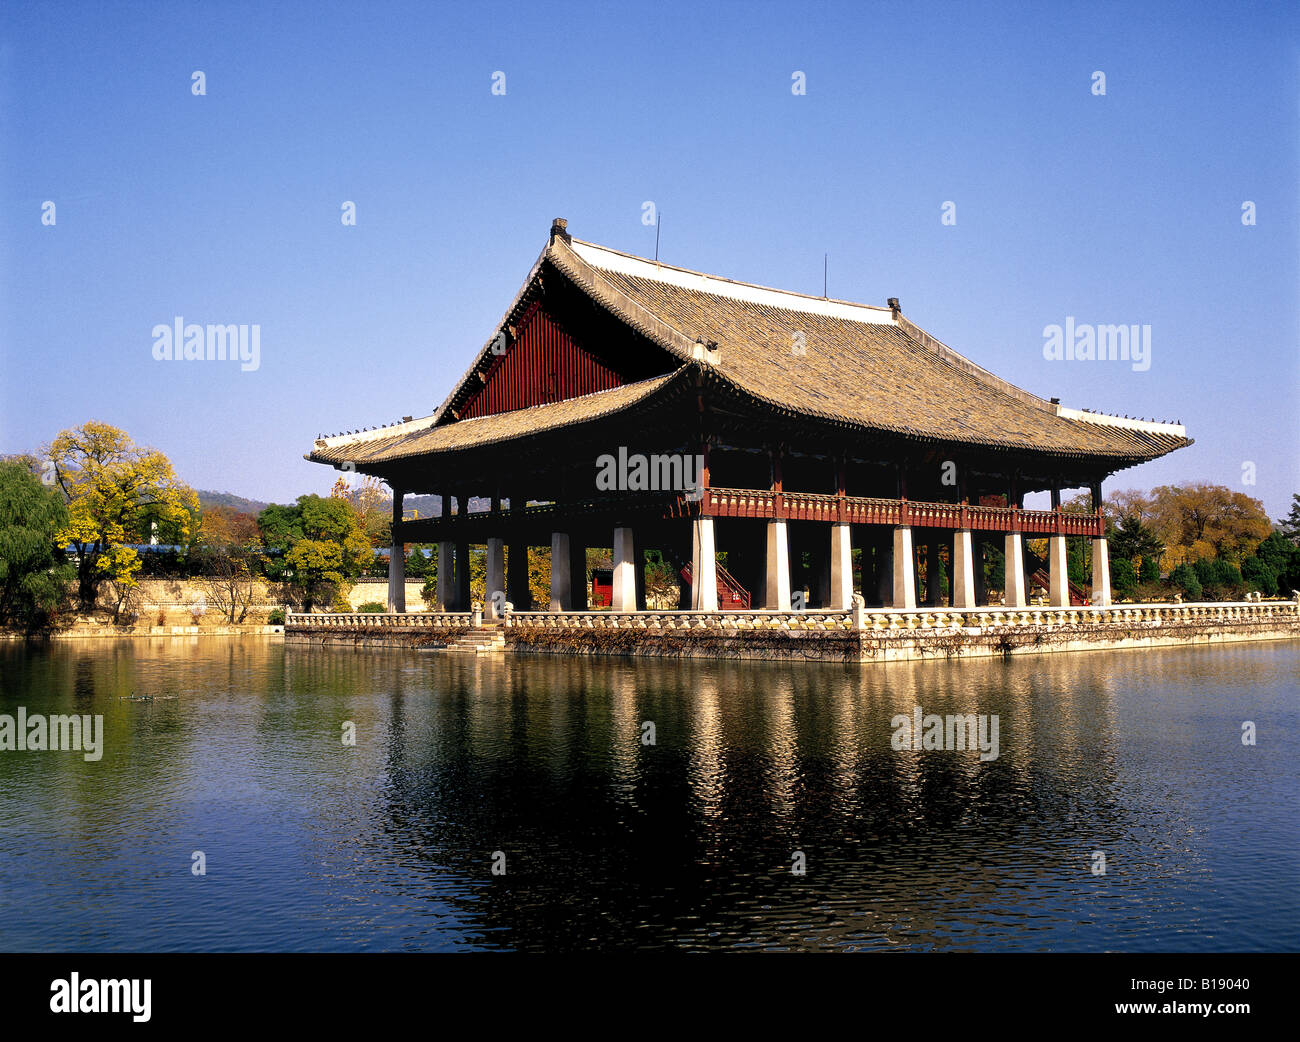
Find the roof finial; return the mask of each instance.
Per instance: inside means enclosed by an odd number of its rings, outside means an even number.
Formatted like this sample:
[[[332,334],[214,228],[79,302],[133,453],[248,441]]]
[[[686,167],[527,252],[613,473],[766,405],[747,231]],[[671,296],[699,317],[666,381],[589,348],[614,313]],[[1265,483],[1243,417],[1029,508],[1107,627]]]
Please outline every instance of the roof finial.
[[[896,321],[901,317],[901,309],[898,298],[888,298],[887,303],[891,310],[892,318]]]
[[[567,230],[567,219],[563,218],[554,218],[552,224],[550,234],[552,240],[558,237],[562,239],[567,243],[571,241],[571,237]]]

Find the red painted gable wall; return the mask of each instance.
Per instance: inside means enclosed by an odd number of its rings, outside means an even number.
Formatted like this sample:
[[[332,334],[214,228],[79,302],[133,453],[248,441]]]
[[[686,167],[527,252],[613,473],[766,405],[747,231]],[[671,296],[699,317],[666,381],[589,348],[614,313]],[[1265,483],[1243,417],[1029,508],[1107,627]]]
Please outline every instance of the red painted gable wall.
[[[486,384],[465,405],[460,418],[488,415],[557,401],[612,388],[625,382],[608,364],[582,347],[542,308],[535,303],[517,325],[517,337],[504,354],[494,359],[488,371]]]

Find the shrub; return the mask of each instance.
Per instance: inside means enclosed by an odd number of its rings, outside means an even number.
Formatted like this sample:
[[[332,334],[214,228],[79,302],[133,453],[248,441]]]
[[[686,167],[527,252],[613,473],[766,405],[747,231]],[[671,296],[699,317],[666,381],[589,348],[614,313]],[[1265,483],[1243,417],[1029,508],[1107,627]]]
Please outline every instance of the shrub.
[[[1189,565],[1185,563],[1176,567],[1170,575],[1171,585],[1182,591],[1185,599],[1192,601],[1198,601],[1202,599],[1203,593],[1202,585],[1194,569]]]
[[[1233,599],[1244,586],[1240,570],[1235,566],[1220,558],[1198,560],[1193,567],[1203,588],[1204,596],[1208,599],[1220,600]]]
[[[1142,583],[1158,583],[1160,579],[1159,559],[1154,556],[1147,556],[1142,559],[1139,571],[1139,578]]]
[[[1257,590],[1266,596],[1276,596],[1278,589],[1278,577],[1275,570],[1257,557],[1252,557],[1245,560],[1241,567],[1241,574],[1244,581],[1253,589]]]
[[[361,613],[385,613],[387,610],[387,606],[379,602],[365,602],[355,610]]]
[[[283,608],[275,608],[268,611],[267,624],[272,625],[285,625],[285,612]]]

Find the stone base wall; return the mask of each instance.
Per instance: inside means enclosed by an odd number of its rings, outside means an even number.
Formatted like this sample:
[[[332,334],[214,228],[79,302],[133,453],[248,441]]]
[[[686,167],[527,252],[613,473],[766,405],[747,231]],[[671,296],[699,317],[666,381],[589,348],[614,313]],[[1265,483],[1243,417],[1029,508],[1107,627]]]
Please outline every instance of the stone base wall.
[[[1300,622],[1282,626],[1261,622],[1237,622],[1155,627],[1046,626],[996,630],[965,629],[881,632],[691,630],[652,632],[631,629],[583,631],[512,630],[507,633],[507,649],[517,652],[665,657],[884,662],[940,658],[969,658],[1128,648],[1184,646],[1263,640],[1300,639]]]
[[[805,659],[837,661],[890,661],[939,657],[954,658],[1300,638],[1300,603],[1278,601],[1176,605],[1141,605],[1113,607],[944,610],[871,610],[783,612],[627,612],[511,613],[503,627],[507,650],[516,652],[706,658]],[[289,615],[285,639],[295,643],[415,646],[441,646],[477,628],[470,613],[351,614]]]

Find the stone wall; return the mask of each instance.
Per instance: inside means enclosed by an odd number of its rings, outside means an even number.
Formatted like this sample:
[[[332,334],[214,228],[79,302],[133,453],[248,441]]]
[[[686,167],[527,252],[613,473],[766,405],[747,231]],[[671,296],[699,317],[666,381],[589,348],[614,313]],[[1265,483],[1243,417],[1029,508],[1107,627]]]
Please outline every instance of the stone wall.
[[[1139,605],[1110,608],[984,608],[967,611],[867,609],[793,612],[617,612],[513,613],[504,621],[507,649],[518,652],[693,657],[883,661],[943,657],[967,657],[1300,638],[1300,603],[1275,601],[1223,604]],[[436,635],[471,628],[473,621],[466,613],[411,613],[403,615],[292,615],[285,628],[290,639],[337,638],[368,643],[411,643],[412,634]]]

